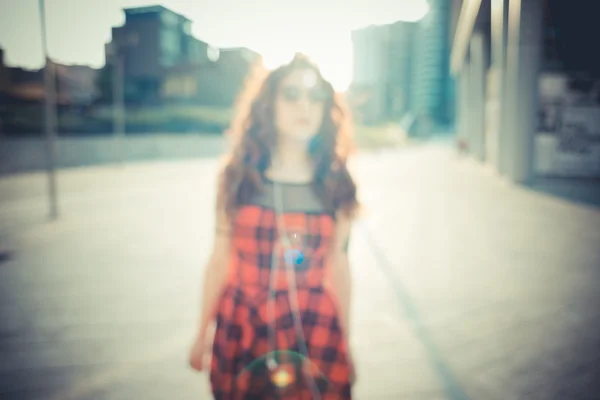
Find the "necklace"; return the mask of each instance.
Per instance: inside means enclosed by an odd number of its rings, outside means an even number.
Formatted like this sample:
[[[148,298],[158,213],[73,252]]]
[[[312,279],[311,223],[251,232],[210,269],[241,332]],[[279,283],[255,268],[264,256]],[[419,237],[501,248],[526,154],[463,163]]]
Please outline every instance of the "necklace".
[[[267,308],[269,329],[268,336],[269,350],[267,354],[267,367],[271,374],[271,380],[278,388],[286,388],[294,382],[293,374],[283,365],[279,365],[272,353],[276,348],[274,335],[275,325],[274,309],[275,297],[275,288],[279,267],[280,253],[283,249],[285,255],[293,251],[292,241],[283,219],[283,196],[281,190],[280,183],[273,181],[274,209],[278,235],[278,239],[272,253],[269,294]],[[294,266],[298,260],[285,257],[284,262],[289,285],[288,298],[293,317],[299,349],[306,362],[310,363],[308,351],[302,326],[299,308]],[[311,390],[313,399],[320,400],[321,396],[311,373],[304,369],[306,373],[306,378]]]

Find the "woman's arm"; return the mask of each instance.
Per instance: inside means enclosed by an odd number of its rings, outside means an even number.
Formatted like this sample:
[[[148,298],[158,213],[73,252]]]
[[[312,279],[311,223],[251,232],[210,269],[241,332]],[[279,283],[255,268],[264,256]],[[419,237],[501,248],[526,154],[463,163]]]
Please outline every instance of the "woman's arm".
[[[202,287],[202,298],[201,313],[199,329],[199,336],[203,337],[206,333],[211,321],[215,318],[214,314],[217,304],[218,298],[226,282],[227,275],[228,259],[229,238],[223,234],[217,234],[211,255],[205,269]]]
[[[211,322],[215,317],[214,312],[216,308],[218,299],[226,282],[228,270],[230,245],[230,227],[225,213],[221,209],[221,205],[217,203],[216,230],[212,251],[205,268],[202,291],[202,300],[199,330],[199,337],[204,337]]]
[[[334,243],[332,250],[329,274],[327,283],[334,293],[338,303],[338,309],[341,327],[345,337],[349,340],[351,297],[352,292],[351,277],[349,266],[348,251],[350,234],[352,225],[352,220],[348,217],[344,215],[339,215],[336,219],[336,225]]]
[[[329,274],[326,284],[332,289],[337,300],[338,310],[342,333],[346,339],[349,346],[350,338],[350,323],[352,291],[351,276],[349,265],[348,251],[350,235],[352,224],[352,219],[344,215],[339,215],[336,219],[336,226],[335,235]],[[356,373],[352,351],[348,348],[348,357],[350,368],[350,382],[352,386],[356,381]]]
[[[226,282],[229,267],[230,247],[230,239],[231,231],[229,221],[224,210],[224,205],[221,199],[221,186],[216,187],[218,192],[216,204],[216,223],[215,235],[211,253],[205,267],[202,291],[201,307],[198,331],[189,354],[189,362],[191,367],[197,371],[201,371],[208,367],[210,363],[210,350],[213,332],[209,331],[212,326],[218,301]]]

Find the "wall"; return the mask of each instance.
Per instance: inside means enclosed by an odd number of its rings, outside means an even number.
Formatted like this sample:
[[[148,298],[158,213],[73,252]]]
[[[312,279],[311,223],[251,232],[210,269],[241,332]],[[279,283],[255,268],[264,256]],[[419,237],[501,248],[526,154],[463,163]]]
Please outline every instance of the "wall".
[[[158,134],[126,137],[123,145],[125,161],[129,162],[204,157],[213,157],[222,153],[225,149],[225,139],[219,135],[210,136],[202,135],[178,135]],[[58,138],[57,143],[57,168],[64,168],[108,164],[117,162],[119,154],[119,143],[112,137],[101,137],[97,138]],[[0,175],[41,170],[45,169],[46,165],[45,150],[45,141],[41,139],[12,139],[0,138]]]
[[[167,71],[165,81],[162,87],[163,101],[188,101],[206,105],[221,107],[232,107],[239,93],[243,88],[246,79],[252,68],[257,55],[249,50],[245,49],[225,49],[220,52],[220,58],[214,62],[210,61],[195,64],[175,66]]]
[[[118,45],[123,47],[122,51],[124,55],[125,75],[129,77],[148,77],[157,78],[161,77],[162,69],[158,63],[160,58],[159,37],[159,21],[151,19],[137,20],[119,28],[113,28],[113,39]]]
[[[569,75],[560,73],[545,73],[540,75],[540,115],[537,132],[535,139],[535,172],[541,176],[582,177],[600,177],[600,105],[589,93],[577,92],[569,89]]]
[[[589,146],[587,154],[582,154],[575,152],[569,152],[561,151],[559,145],[559,140],[555,135],[540,133],[536,135],[535,144],[535,171],[537,175],[543,177],[600,178],[600,144]]]

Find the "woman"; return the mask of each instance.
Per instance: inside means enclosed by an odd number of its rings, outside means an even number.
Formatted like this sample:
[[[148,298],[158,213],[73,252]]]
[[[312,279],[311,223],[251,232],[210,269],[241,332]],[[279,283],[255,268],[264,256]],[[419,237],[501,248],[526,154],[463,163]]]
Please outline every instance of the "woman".
[[[354,368],[349,348],[350,278],[347,253],[351,224],[358,208],[355,185],[346,166],[350,145],[347,114],[329,82],[325,81],[316,66],[298,54],[292,62],[275,70],[263,79],[251,81],[239,107],[240,116],[231,127],[237,141],[219,176],[216,237],[204,280],[203,303],[199,333],[190,353],[190,365],[197,370],[208,368],[207,341],[212,320],[216,321],[210,366],[210,380],[215,399],[262,399],[281,398],[304,399],[350,399]]]

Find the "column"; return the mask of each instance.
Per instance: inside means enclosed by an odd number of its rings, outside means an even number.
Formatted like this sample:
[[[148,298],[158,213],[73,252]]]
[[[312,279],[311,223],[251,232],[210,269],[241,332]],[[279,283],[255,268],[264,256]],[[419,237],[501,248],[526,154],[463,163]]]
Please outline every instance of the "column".
[[[534,143],[538,122],[538,108],[539,98],[538,89],[539,71],[542,53],[542,40],[543,0],[510,0],[509,7],[508,36],[507,63],[507,78],[509,115],[507,131],[509,135],[508,140],[509,161],[507,167],[508,176],[513,182],[527,184],[533,179],[534,153]]]
[[[487,68],[485,42],[485,36],[481,31],[474,32],[470,42],[470,51],[471,67],[470,71],[471,79],[471,92],[470,132],[472,153],[475,158],[481,161],[485,161],[485,107],[486,101],[485,88],[486,72]]]
[[[506,77],[506,60],[507,38],[508,16],[508,0],[492,0],[491,17],[492,31],[492,65],[496,72],[495,76],[499,108],[495,111],[499,114],[495,117],[498,122],[499,126],[497,130],[496,157],[496,168],[499,173],[505,174],[507,169],[508,160],[507,158],[510,154],[508,150],[507,132],[508,126],[506,122],[510,117],[507,112],[508,108],[507,102]]]
[[[470,63],[468,59],[466,59],[463,64],[458,77],[459,86],[458,123],[458,133],[459,139],[470,145],[469,113],[470,109],[469,105],[470,101],[470,77],[469,73],[470,67]]]

